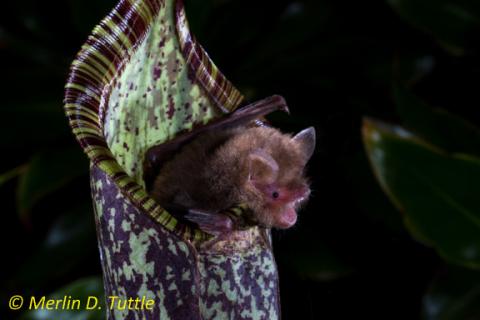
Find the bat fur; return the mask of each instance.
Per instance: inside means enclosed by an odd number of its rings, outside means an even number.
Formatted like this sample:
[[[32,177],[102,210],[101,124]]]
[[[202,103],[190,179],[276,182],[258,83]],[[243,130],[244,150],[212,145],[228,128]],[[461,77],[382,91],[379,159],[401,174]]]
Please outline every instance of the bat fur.
[[[294,136],[282,133],[276,129],[264,126],[250,127],[242,125],[234,128],[204,132],[183,147],[171,160],[164,164],[154,180],[151,192],[152,197],[164,207],[175,206],[196,210],[204,214],[200,220],[197,214],[187,215],[186,218],[200,225],[208,225],[206,229],[225,228],[225,222],[217,219],[222,211],[238,204],[247,204],[253,215],[254,221],[266,227],[287,228],[295,224],[299,207],[306,202],[310,194],[309,183],[305,175],[305,167],[314,150],[315,144],[315,132],[313,128],[306,129]],[[227,229],[234,228],[227,223]]]

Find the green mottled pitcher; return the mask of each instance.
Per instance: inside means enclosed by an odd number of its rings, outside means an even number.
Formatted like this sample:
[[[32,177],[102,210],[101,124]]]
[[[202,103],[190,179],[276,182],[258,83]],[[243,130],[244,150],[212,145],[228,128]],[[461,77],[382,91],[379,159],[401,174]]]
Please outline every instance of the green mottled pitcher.
[[[171,140],[178,134],[230,112],[239,106],[243,97],[219,71],[202,48],[190,34],[182,2],[173,0],[121,0],[114,10],[96,27],[73,63],[66,88],[65,109],[74,134],[91,161],[91,184],[106,297],[155,299],[153,310],[107,308],[107,319],[278,319],[280,313],[277,269],[271,249],[269,231],[256,227],[237,232],[227,240],[216,241],[213,245],[203,245],[212,239],[200,230],[181,223],[150,198],[145,189],[143,162],[147,149]]]

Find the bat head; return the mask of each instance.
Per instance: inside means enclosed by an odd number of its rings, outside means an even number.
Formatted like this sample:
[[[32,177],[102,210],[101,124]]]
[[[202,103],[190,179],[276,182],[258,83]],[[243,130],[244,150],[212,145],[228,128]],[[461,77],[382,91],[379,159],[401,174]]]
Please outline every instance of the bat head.
[[[248,188],[250,192],[249,203],[259,223],[269,227],[285,229],[294,225],[297,220],[297,210],[307,201],[310,194],[309,184],[304,174],[306,164],[313,153],[315,146],[315,131],[312,127],[302,131],[293,137],[283,134],[278,141],[271,141],[263,147],[253,150],[248,157],[249,167]]]

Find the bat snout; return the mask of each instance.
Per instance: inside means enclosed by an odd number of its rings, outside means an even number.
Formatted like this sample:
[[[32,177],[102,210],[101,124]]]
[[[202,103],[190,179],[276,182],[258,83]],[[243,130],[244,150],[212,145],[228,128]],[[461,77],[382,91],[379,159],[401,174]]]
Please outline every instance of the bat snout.
[[[296,204],[300,204],[307,200],[309,197],[311,191],[309,187],[305,185],[303,185],[295,189],[292,195],[293,197],[293,202]]]
[[[277,223],[276,227],[282,229],[286,229],[291,227],[296,223],[297,219],[297,214],[295,208],[292,206],[287,206],[285,210],[281,212],[277,219]]]

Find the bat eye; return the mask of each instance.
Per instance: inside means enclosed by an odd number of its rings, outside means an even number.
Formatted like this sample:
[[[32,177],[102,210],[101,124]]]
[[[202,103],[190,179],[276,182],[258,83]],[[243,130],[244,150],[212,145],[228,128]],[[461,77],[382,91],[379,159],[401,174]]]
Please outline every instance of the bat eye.
[[[275,190],[272,194],[272,196],[275,200],[276,199],[279,197],[279,193],[276,191]]]

